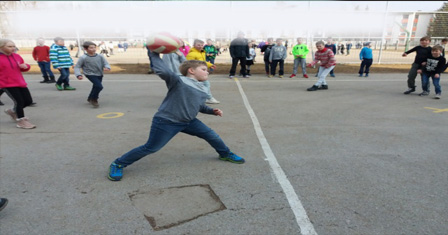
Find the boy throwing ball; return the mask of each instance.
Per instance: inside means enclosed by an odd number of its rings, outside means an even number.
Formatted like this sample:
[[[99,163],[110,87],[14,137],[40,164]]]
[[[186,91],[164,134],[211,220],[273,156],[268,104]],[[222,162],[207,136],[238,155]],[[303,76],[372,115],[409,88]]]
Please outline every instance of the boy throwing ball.
[[[208,79],[207,65],[204,61],[192,60],[186,61],[181,64],[180,69],[182,76],[177,75],[168,68],[160,58],[159,54],[151,52],[149,54],[153,64],[153,68],[157,75],[166,82],[168,92],[157,112],[153,118],[149,138],[147,143],[130,151],[119,158],[112,162],[109,168],[108,179],[115,181],[121,180],[123,175],[123,169],[142,158],[159,150],[172,138],[177,134],[181,132],[204,139],[217,151],[220,160],[241,164],[245,162],[244,159],[231,152],[220,137],[211,129],[195,117],[199,112],[218,116],[222,116],[223,112],[219,109],[214,109],[204,104],[207,97],[207,89],[202,83]]]

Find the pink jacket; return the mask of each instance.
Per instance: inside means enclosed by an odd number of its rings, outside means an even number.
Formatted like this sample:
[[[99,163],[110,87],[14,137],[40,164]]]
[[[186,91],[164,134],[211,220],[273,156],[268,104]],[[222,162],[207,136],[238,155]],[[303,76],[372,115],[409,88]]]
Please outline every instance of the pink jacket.
[[[186,47],[182,47],[182,46],[178,49],[184,54],[185,58],[188,54],[190,50],[190,47],[187,45],[184,46]]]
[[[19,87],[25,88],[27,85],[21,72],[25,72],[30,70],[30,66],[28,63],[26,69],[21,69],[18,64],[23,64],[24,62],[23,58],[19,54],[13,53],[8,56],[0,52],[0,88]]]

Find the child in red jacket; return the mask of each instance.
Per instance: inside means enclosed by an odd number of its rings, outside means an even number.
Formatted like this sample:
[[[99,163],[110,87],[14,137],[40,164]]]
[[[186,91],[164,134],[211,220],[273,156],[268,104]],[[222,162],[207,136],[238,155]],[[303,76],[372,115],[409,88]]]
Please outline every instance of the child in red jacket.
[[[17,128],[30,129],[37,127],[30,123],[28,118],[24,116],[24,108],[32,104],[33,102],[31,95],[27,87],[27,83],[25,81],[21,72],[25,72],[30,69],[30,65],[25,63],[21,56],[15,53],[14,52],[16,48],[14,42],[8,39],[0,39],[0,89],[3,89],[6,94],[14,101],[14,107],[11,109],[6,109],[5,113],[9,115],[13,120],[17,122]]]
[[[52,71],[51,70],[51,65],[49,55],[50,47],[44,45],[45,41],[41,38],[40,37],[37,41],[37,45],[33,50],[32,55],[35,61],[37,61],[44,79],[44,80],[39,83],[55,83],[55,77]]]

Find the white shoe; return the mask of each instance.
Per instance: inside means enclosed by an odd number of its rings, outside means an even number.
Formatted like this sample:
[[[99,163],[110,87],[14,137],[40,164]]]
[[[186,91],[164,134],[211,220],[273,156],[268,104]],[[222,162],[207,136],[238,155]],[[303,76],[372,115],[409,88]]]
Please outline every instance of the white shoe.
[[[211,98],[206,100],[206,103],[209,104],[219,104],[220,102],[213,97]]]
[[[435,99],[440,99],[441,98],[441,94],[436,94],[434,98]]]
[[[16,127],[18,128],[27,129],[31,129],[36,128],[36,125],[33,124],[28,121],[30,119],[23,117],[25,118],[18,119]]]

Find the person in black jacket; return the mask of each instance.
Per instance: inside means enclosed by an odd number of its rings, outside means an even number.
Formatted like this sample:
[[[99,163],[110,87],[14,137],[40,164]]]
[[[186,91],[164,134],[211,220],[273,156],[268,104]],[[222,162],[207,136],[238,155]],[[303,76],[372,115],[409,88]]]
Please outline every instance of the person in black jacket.
[[[235,76],[236,68],[238,64],[239,61],[240,63],[241,69],[241,73],[245,79],[246,78],[248,77],[246,73],[246,59],[249,55],[249,51],[248,40],[244,38],[244,33],[242,32],[238,32],[237,38],[233,40],[232,41],[229,49],[232,60],[232,65],[229,74],[229,78],[231,79]]]
[[[410,50],[403,53],[402,56],[405,57],[409,54],[415,51],[416,52],[416,56],[411,68],[408,74],[408,78],[407,82],[408,86],[408,90],[405,91],[404,94],[410,94],[411,92],[415,92],[415,80],[417,76],[417,71],[423,62],[425,62],[427,58],[431,55],[431,48],[429,45],[431,41],[431,39],[429,36],[425,36],[420,39],[420,45],[415,47]]]
[[[268,38],[267,43],[261,47],[261,53],[264,53],[264,60],[265,66],[266,76],[269,76],[270,74],[270,64],[269,60],[270,52],[271,49],[274,44],[273,38]]]

